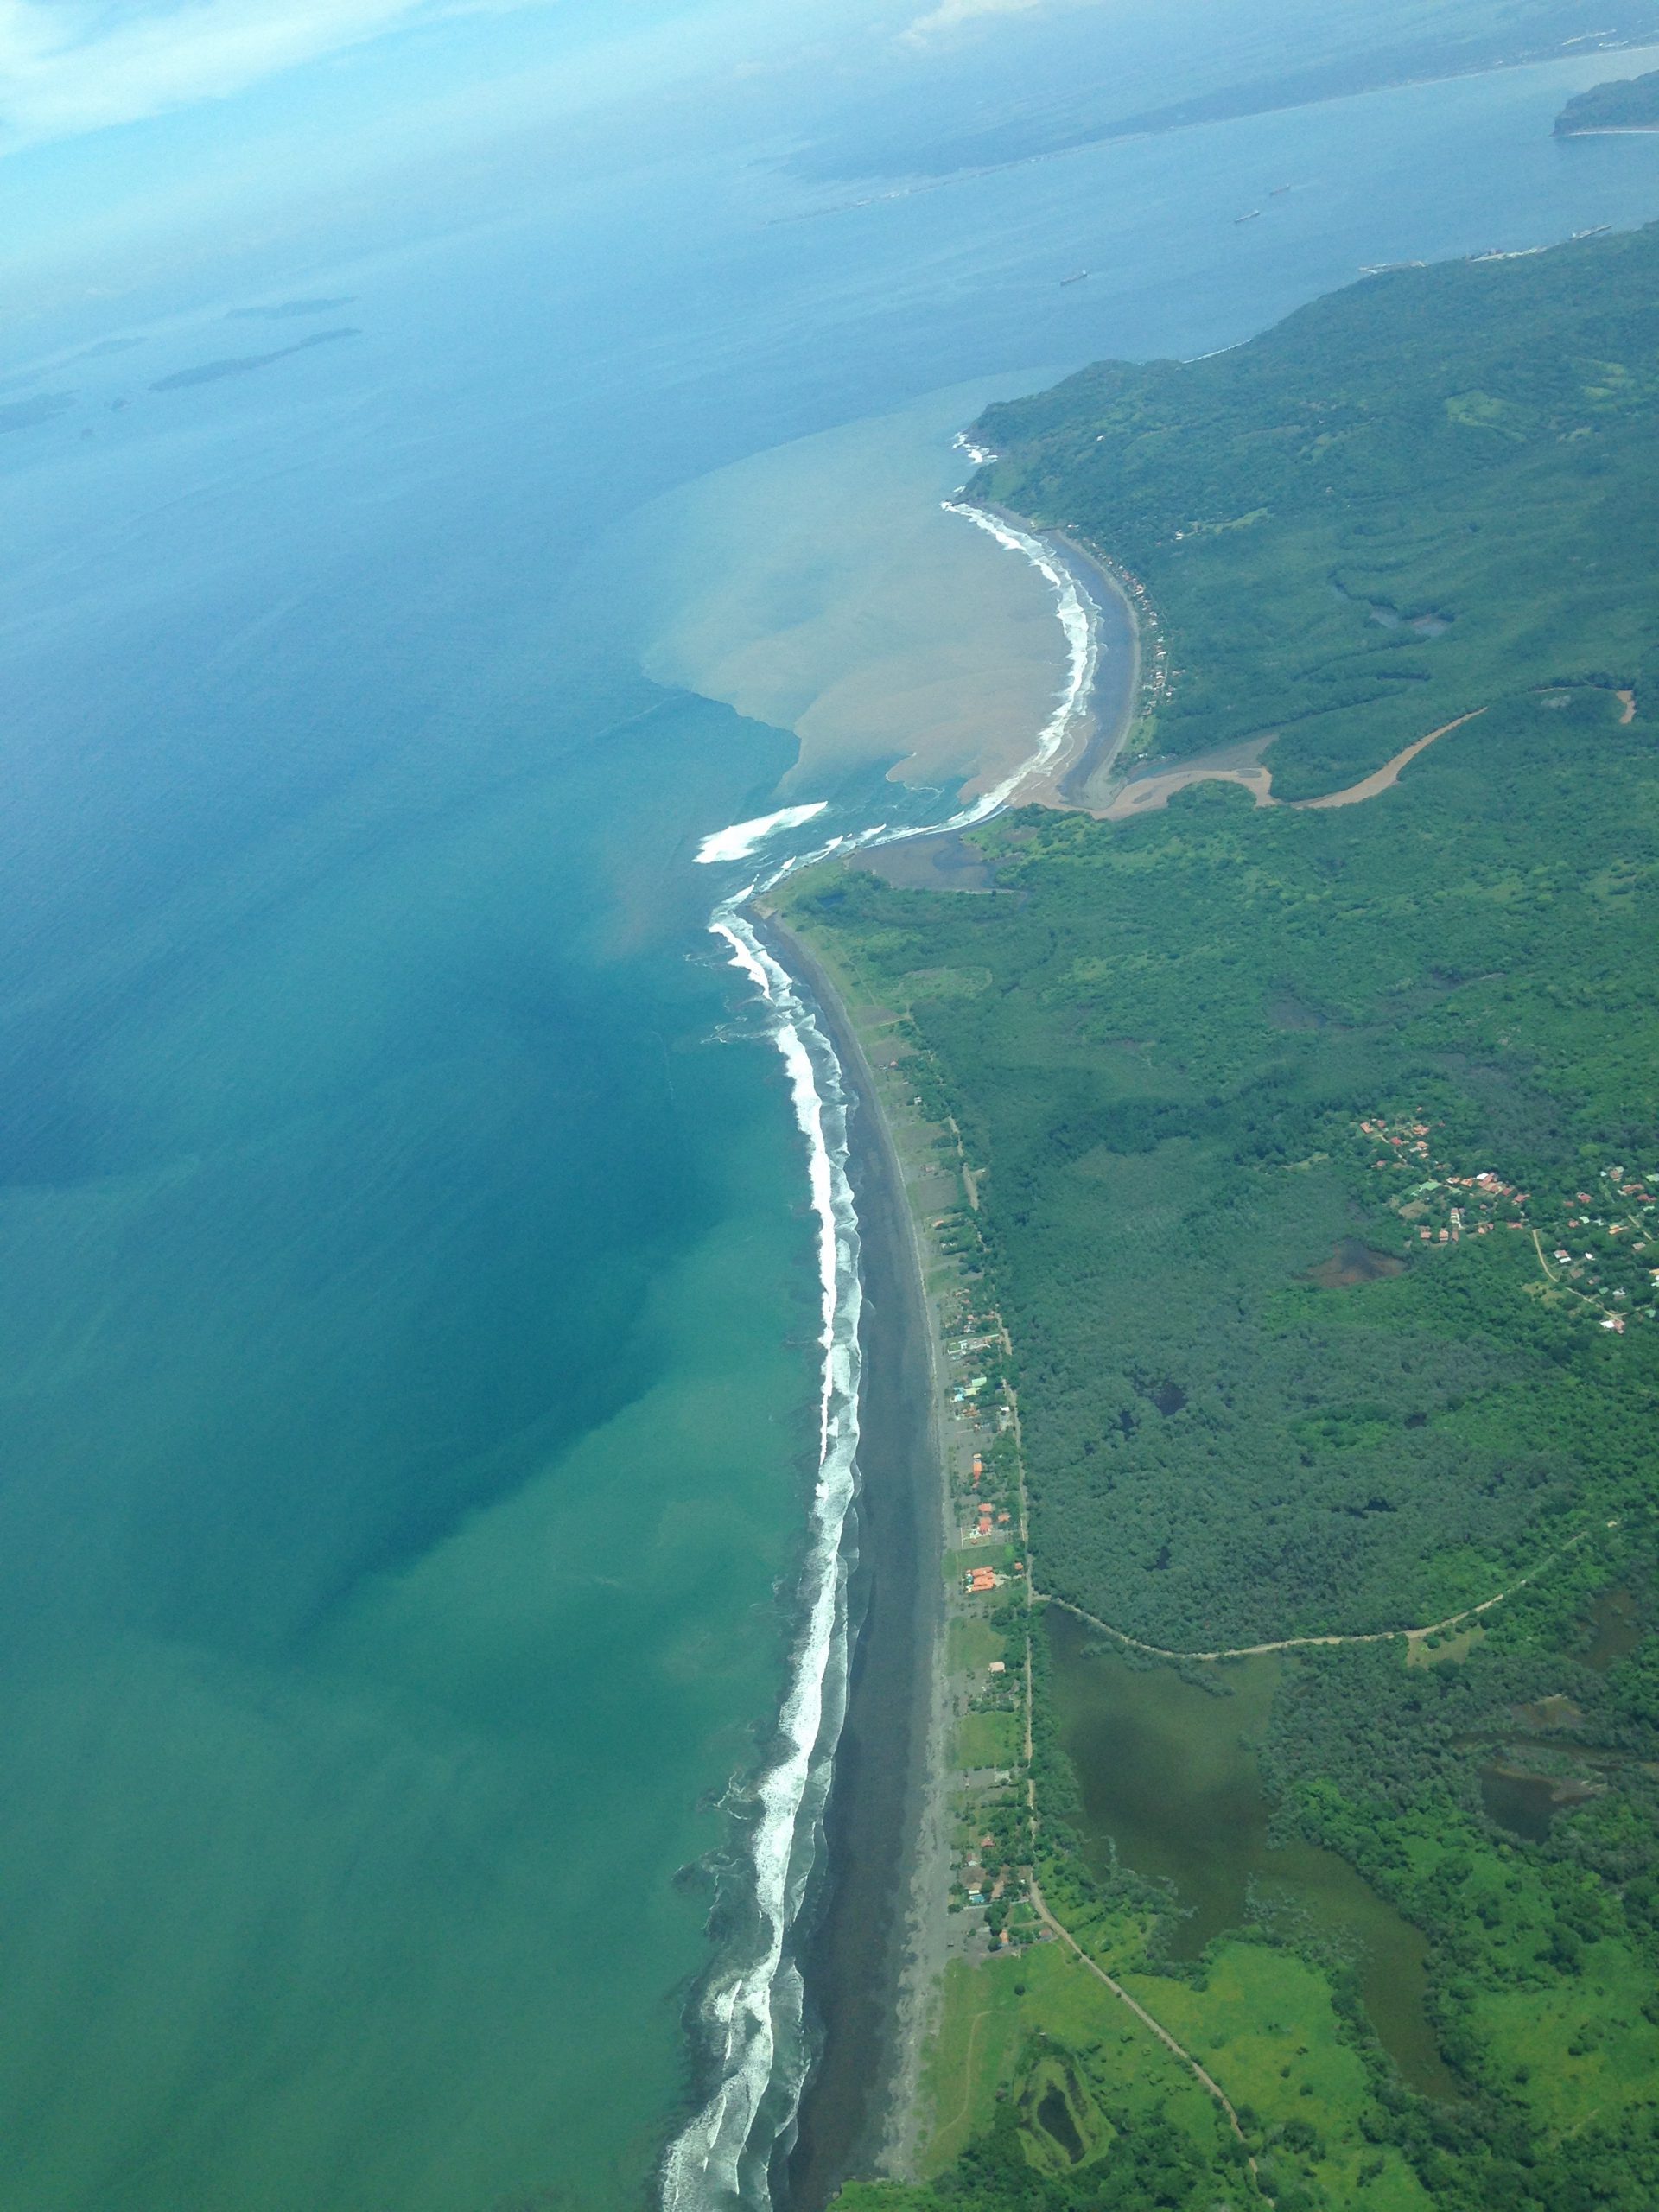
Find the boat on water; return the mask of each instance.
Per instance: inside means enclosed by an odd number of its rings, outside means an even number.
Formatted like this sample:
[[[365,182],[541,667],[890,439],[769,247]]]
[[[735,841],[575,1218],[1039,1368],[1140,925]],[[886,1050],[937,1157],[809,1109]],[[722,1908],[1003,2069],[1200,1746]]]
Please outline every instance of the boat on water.
[[[1269,196],[1281,196],[1287,193],[1294,188],[1289,183],[1285,183],[1278,187],[1271,188]]]
[[[1061,288],[1077,283],[1086,279],[1090,273],[1087,270],[1081,270],[1059,280]]]
[[[1236,226],[1244,224],[1260,218],[1262,211],[1258,209],[1247,212],[1235,219]]]

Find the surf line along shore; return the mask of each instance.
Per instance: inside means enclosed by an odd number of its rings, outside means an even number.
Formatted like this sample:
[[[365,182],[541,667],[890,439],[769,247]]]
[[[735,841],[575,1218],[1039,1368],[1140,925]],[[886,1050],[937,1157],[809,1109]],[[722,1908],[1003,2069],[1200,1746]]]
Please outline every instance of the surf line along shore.
[[[666,2212],[772,2202],[817,2212],[850,2172],[880,2164],[913,2098],[922,2032],[939,1962],[929,1955],[944,1854],[940,1551],[947,1504],[938,1438],[943,1376],[904,1176],[851,1020],[821,969],[768,911],[766,896],[787,875],[825,859],[969,828],[1025,798],[1044,796],[1098,735],[1090,712],[1101,643],[1097,600],[1058,550],[1007,518],[946,503],[1037,568],[1053,590],[1068,658],[1054,709],[1024,760],[942,822],[850,830],[823,842],[798,836],[829,810],[822,802],[791,807],[705,837],[699,861],[746,863],[752,880],[718,903],[709,925],[756,990],[767,1033],[783,1057],[808,1158],[823,1310],[820,1461],[797,1603],[798,1624],[774,1754],[743,1792],[751,1808],[745,1929],[715,1962],[687,2016],[703,2079],[697,2109],[665,2152],[659,2188]]]

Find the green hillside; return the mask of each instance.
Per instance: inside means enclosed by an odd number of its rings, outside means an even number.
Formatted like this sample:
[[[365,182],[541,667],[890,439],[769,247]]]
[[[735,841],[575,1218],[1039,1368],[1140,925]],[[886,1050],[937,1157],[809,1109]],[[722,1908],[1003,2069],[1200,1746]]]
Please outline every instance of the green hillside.
[[[1659,387],[1659,228],[1535,255],[1390,271],[1311,305],[1249,345],[1193,363],[1098,364],[1042,395],[989,409],[975,434],[999,454],[969,489],[1046,524],[1070,524],[1141,578],[1162,618],[1177,675],[1144,748],[1182,756],[1269,732],[1275,791],[1287,798],[1332,790],[1375,768],[1410,741],[1503,694],[1557,680],[1628,686],[1637,676],[1659,505],[1654,404]]]
[[[1649,72],[1633,79],[1610,81],[1593,87],[1567,101],[1554,126],[1558,137],[1635,129],[1659,129],[1659,72]]]

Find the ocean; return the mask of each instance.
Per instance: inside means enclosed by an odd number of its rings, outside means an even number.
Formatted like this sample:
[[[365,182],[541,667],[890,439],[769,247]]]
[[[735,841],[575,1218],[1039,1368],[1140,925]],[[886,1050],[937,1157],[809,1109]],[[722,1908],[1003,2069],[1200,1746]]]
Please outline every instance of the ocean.
[[[1,629],[0,1304],[7,1352],[0,1514],[0,2119],[5,2212],[467,2212],[765,2202],[813,2038],[795,1961],[840,1702],[859,1367],[856,1243],[833,1044],[733,901],[794,853],[957,812],[1037,744],[1077,664],[1053,587],[1025,556],[944,507],[966,468],[954,437],[982,403],[1106,353],[1193,354],[1231,343],[1371,263],[1534,244],[1659,213],[1651,142],[1550,139],[1560,98],[1599,73],[1593,57],[1124,143],[886,197],[793,181],[753,146],[686,132],[589,179],[522,149],[390,243],[289,238],[102,323],[93,306],[6,343],[0,460],[9,578]]]

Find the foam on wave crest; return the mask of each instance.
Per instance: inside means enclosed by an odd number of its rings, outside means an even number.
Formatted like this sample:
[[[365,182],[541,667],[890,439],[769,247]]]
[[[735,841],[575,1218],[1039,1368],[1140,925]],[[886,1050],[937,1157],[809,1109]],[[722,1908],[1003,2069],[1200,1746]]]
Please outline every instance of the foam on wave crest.
[[[797,1123],[806,1141],[810,1190],[817,1230],[823,1346],[818,1466],[799,1592],[802,1616],[779,1721],[777,1750],[750,1791],[753,1923],[747,1940],[702,1994],[700,2026],[716,2088],[666,2155],[662,2195],[666,2212],[702,2212],[717,2206],[770,2204],[766,2173],[773,2145],[792,2124],[806,2070],[799,1970],[785,1949],[817,1856],[821,1816],[845,1702],[849,1522],[856,1493],[861,1287],[857,1220],[848,1173],[847,1102],[837,1059],[806,997],[761,942],[740,907],[754,886],[717,907],[709,926],[759,995],[771,1039],[785,1064]]]
[[[942,503],[946,512],[963,517],[990,535],[1001,545],[1026,557],[1055,591],[1058,613],[1068,644],[1068,670],[1057,696],[1056,707],[1039,735],[1033,755],[942,828],[957,829],[982,822],[1001,809],[1033,774],[1051,766],[1062,755],[1076,724],[1086,711],[1093,688],[1098,658],[1097,609],[1079,582],[1041,540],[976,505],[953,500]]]
[[[780,810],[772,814],[728,827],[704,837],[694,859],[702,865],[736,861],[750,857],[761,843],[779,832],[804,825],[823,812],[829,803],[823,800]]]
[[[821,1291],[819,1459],[799,1593],[800,1618],[772,1753],[758,1778],[738,1794],[734,1808],[746,1816],[748,1893],[746,1924],[727,1944],[698,1999],[697,2024],[712,2092],[665,2152],[660,2181],[663,2212],[770,2212],[769,2171],[775,2148],[791,2136],[808,2070],[801,1974],[788,1946],[823,1848],[822,1817],[845,1709],[849,1652],[848,1580],[855,1560],[861,1287],[858,1222],[848,1168],[848,1098],[839,1060],[807,993],[765,946],[745,911],[750,900],[793,872],[837,855],[977,823],[999,810],[1029,777],[1058,758],[1077,717],[1086,711],[1096,664],[1096,609],[1076,580],[1039,540],[976,507],[946,501],[947,511],[963,515],[1033,563],[1053,588],[1070,653],[1067,675],[1031,756],[1000,784],[943,823],[840,833],[812,849],[788,855],[717,905],[708,925],[757,995],[767,1035],[785,1062],[796,1122],[805,1141]],[[705,864],[747,859],[767,840],[817,818],[825,801],[740,823],[704,839],[696,858]]]

